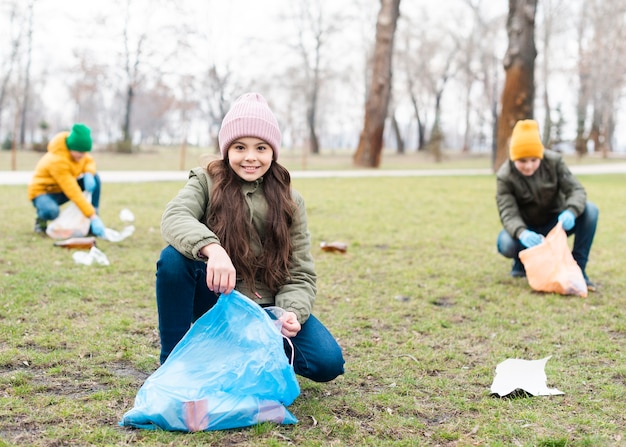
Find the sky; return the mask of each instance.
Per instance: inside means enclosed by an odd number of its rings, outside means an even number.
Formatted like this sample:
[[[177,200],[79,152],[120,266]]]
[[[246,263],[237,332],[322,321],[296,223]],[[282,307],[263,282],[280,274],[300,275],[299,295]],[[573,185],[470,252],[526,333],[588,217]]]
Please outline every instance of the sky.
[[[280,44],[281,36],[293,35],[295,23],[285,18],[293,12],[293,0],[176,0],[176,8],[147,8],[148,0],[131,0],[136,9],[132,16],[137,21],[150,19],[155,28],[185,24],[181,32],[193,33],[197,42],[202,42],[198,49],[190,53],[181,64],[181,70],[196,65],[204,67],[207,60],[214,60],[219,65],[260,78],[274,72],[279,73],[288,62]],[[121,46],[120,32],[123,22],[125,0],[96,1],[72,0],[36,0],[34,47],[37,56],[33,61],[32,72],[49,72],[48,83],[44,91],[47,104],[60,101],[67,89],[65,80],[68,67],[75,63],[73,52],[77,49],[97,53],[98,58],[117,63]],[[355,70],[362,70],[361,47],[373,41],[375,19],[379,3],[373,0],[323,0],[328,5],[351,14],[352,19],[341,32],[344,48],[335,49],[340,55],[336,63],[353,65]],[[449,17],[460,17],[463,24],[463,16],[458,8],[459,0],[403,0],[401,6],[403,13],[432,24]],[[568,92],[574,80],[560,77],[551,87],[555,98],[566,98],[564,106],[571,109],[574,99]],[[492,16],[506,14],[507,2],[500,0],[495,2],[484,0],[490,7],[489,11]],[[454,102],[462,99],[456,95],[447,95],[445,100],[453,103],[447,109],[461,113],[461,107],[454,107]],[[556,62],[560,66],[568,64],[567,51],[562,51],[564,60]],[[165,41],[160,49],[166,51],[173,43]],[[93,27],[94,20],[100,20],[104,27]],[[626,135],[620,136],[621,145],[626,147]],[[542,90],[537,86],[537,104]],[[462,117],[455,117],[453,121],[463,123]],[[502,41],[502,53],[506,48],[506,42]],[[351,92],[338,92],[347,96]],[[277,49],[269,53],[268,48]]]

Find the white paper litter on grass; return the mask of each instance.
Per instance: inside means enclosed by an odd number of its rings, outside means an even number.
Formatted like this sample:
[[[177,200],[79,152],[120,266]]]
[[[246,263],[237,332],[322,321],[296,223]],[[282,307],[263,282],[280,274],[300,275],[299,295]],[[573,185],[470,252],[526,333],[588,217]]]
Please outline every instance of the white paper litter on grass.
[[[104,265],[106,266],[110,265],[109,261],[105,254],[95,246],[90,248],[90,252],[82,251],[77,251],[73,253],[73,258],[76,263],[84,265],[91,265],[95,263],[100,265]]]
[[[110,242],[119,242],[125,239],[133,234],[135,230],[135,225],[127,225],[120,231],[115,230],[111,228],[105,228],[105,236],[102,238]],[[119,215],[119,219],[124,223],[129,224],[135,221],[135,217],[133,213],[129,209],[125,208],[120,211]]]
[[[547,387],[547,377],[545,373],[545,366],[551,356],[538,360],[508,359],[497,365],[496,372],[491,388],[491,393],[503,397],[508,395],[518,390],[522,390],[534,396],[545,395],[562,395],[564,393],[557,389]]]
[[[121,232],[115,230],[110,228],[105,228],[105,236],[102,238],[110,242],[119,242],[125,239],[134,233],[135,228],[132,224],[123,228]]]

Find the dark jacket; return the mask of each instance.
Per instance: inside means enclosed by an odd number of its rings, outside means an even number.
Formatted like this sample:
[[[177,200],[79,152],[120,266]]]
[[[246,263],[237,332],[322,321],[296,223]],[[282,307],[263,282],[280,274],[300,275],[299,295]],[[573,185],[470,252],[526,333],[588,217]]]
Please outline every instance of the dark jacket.
[[[497,185],[496,200],[501,222],[508,233],[517,239],[523,231],[529,227],[536,227],[546,225],[561,212],[568,209],[577,217],[583,213],[586,202],[586,193],[582,185],[572,174],[559,154],[545,149],[543,158],[538,169],[532,176],[526,177],[517,170],[512,161],[505,162],[497,172]]]

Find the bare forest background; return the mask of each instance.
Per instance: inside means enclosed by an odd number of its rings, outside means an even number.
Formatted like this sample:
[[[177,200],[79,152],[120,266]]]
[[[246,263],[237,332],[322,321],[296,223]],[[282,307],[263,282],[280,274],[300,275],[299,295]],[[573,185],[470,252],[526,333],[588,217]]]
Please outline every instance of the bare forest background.
[[[516,120],[533,117],[540,122],[545,146],[582,155],[597,151],[603,156],[626,151],[624,96],[626,77],[626,0],[469,0],[410,1],[390,0],[269,0],[265,1],[115,0],[108,2],[85,2],[70,0],[0,0],[0,141],[3,150],[45,150],[49,137],[79,121],[91,127],[97,149],[133,153],[157,146],[179,150],[189,145],[214,148],[220,123],[234,98],[247,91],[259,91],[268,99],[282,126],[284,151],[352,154],[355,166],[377,167],[385,153],[429,152],[438,162],[445,151],[491,154],[494,170],[505,160],[509,135]]]

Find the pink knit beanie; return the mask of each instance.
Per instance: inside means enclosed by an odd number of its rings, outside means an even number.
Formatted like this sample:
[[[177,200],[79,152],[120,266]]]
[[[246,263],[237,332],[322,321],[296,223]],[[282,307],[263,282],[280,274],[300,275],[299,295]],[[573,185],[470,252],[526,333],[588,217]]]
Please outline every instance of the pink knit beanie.
[[[232,142],[239,138],[250,137],[255,137],[265,141],[272,147],[274,160],[278,160],[281,140],[281,135],[276,117],[273,114],[263,96],[257,93],[246,93],[239,97],[234,103],[229,111],[224,118],[218,136],[220,151],[223,158],[226,158],[227,151]]]

